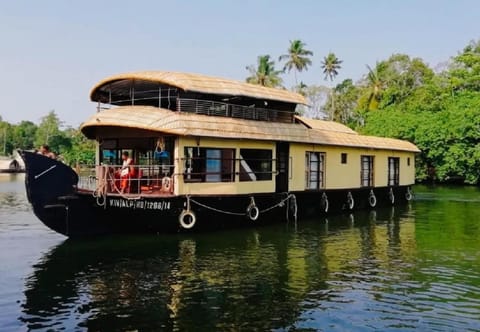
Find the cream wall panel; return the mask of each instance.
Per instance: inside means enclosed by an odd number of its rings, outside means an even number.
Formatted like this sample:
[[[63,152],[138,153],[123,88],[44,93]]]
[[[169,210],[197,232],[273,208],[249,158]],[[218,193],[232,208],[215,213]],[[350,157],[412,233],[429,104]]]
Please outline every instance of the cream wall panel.
[[[291,167],[290,191],[298,191],[305,190],[305,151],[325,152],[325,189],[336,189],[359,188],[361,184],[360,176],[362,155],[374,156],[374,187],[383,187],[388,185],[388,157],[400,157],[400,185],[409,185],[414,183],[415,176],[414,157],[414,153],[383,150],[361,149],[328,146],[300,144],[292,144],[290,150],[290,155],[292,159]],[[341,153],[347,153],[347,164],[341,164]],[[407,158],[410,157],[410,166],[407,166]]]
[[[403,153],[401,158],[400,161],[400,185],[411,185],[415,183],[415,155],[412,153]],[[408,158],[410,158],[410,165],[408,165]]]
[[[306,168],[305,161],[305,152],[309,151],[325,153],[325,189],[339,189],[360,188],[361,155],[374,155],[374,187],[383,187],[388,185],[388,157],[400,157],[400,185],[410,185],[414,183],[415,177],[415,154],[410,152],[379,150],[309,144],[291,143],[290,147],[289,174],[289,191],[304,191],[306,186],[305,172]],[[239,182],[239,176],[235,175],[235,182],[203,183],[183,183],[184,163],[184,148],[193,146],[217,148],[231,148],[236,150],[234,158],[239,158],[241,148],[271,149],[273,158],[276,158],[275,142],[243,140],[216,139],[211,138],[180,137],[176,142],[175,149],[176,174],[174,178],[175,184],[175,194],[179,195],[186,194],[241,194],[275,192],[275,174],[271,181]],[[347,164],[341,164],[341,153],[347,153]],[[235,171],[239,171],[239,162],[236,162]],[[273,170],[275,173],[275,163],[273,163]],[[408,158],[410,158],[410,166],[408,166]]]
[[[239,182],[239,175],[235,175],[235,182],[213,182],[191,183],[184,183],[183,180],[184,169],[185,147],[195,147],[206,148],[226,148],[235,149],[235,158],[238,159],[240,155],[240,149],[267,149],[272,150],[272,157],[275,158],[276,150],[276,144],[272,142],[245,140],[216,139],[212,138],[181,137],[177,140],[176,149],[176,171],[177,175],[175,178],[175,194],[179,195],[192,194],[212,195],[219,194],[217,195],[260,193],[267,193],[275,191],[275,174],[272,175],[272,180],[268,181],[249,181]],[[240,168],[239,161],[235,162],[235,172],[238,173]],[[271,169],[275,172],[275,164],[274,162]]]

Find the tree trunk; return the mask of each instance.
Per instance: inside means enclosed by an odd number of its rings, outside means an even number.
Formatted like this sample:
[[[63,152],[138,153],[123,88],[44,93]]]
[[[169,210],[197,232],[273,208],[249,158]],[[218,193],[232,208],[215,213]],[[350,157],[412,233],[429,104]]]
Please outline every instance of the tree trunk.
[[[334,95],[334,91],[332,88],[331,93],[331,119],[332,121],[334,120],[335,110]]]

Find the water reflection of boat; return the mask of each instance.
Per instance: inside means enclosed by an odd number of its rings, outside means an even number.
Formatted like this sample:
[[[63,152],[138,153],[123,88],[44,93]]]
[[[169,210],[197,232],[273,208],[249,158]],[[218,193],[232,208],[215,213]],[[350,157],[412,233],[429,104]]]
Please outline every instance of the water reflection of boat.
[[[194,330],[197,325],[204,326],[205,330],[240,328],[252,324],[252,320],[259,319],[255,324],[263,324],[267,327],[278,327],[290,324],[299,313],[297,304],[301,299],[302,291],[297,288],[290,289],[298,276],[286,277],[293,258],[289,256],[284,243],[263,237],[252,231],[237,237],[229,237],[229,241],[216,238],[215,248],[211,247],[212,238],[206,236],[199,239],[165,239],[153,238],[100,241],[79,243],[68,241],[53,249],[35,268],[34,274],[28,278],[25,292],[26,298],[21,319],[30,328],[71,328],[77,326],[99,331],[106,326],[113,330],[138,329]],[[263,320],[271,314],[280,320],[274,324]],[[223,316],[223,312],[230,312],[230,317]],[[305,283],[302,270],[301,284]],[[323,264],[321,256],[317,264]]]
[[[388,264],[398,259],[402,251],[391,257],[388,250],[380,250],[372,256],[373,247],[383,243],[386,247],[399,244],[392,240],[400,234],[398,217],[388,222],[389,211],[380,211],[375,222],[367,212],[356,215],[353,227],[347,217],[339,217],[327,230],[322,220],[307,221],[307,228],[299,232],[279,226],[262,228],[258,230],[239,230],[234,233],[200,234],[194,236],[116,237],[84,241],[68,240],[55,248],[34,266],[34,272],[27,279],[21,320],[28,328],[61,329],[73,330],[79,327],[100,331],[107,326],[112,330],[241,330],[263,330],[280,329],[292,326],[308,305],[304,299],[313,296],[327,308],[331,303],[332,284],[327,283],[333,274],[347,270],[352,274],[351,264],[359,264],[358,270],[364,273],[363,264]],[[381,231],[390,222],[394,233]]]
[[[330,213],[394,205],[413,198],[409,187],[414,184],[416,146],[407,141],[361,135],[339,123],[303,118],[295,114],[296,106],[306,103],[304,97],[290,91],[263,87],[237,81],[194,74],[153,71],[116,75],[99,82],[92,90],[90,99],[98,104],[97,112],[82,124],[81,131],[87,138],[97,140],[96,167],[78,175],[59,162],[33,153],[21,152],[27,167],[27,193],[35,213],[47,226],[60,233],[70,236],[104,233],[164,232],[169,230],[228,227],[235,224],[243,225],[326,215]]]

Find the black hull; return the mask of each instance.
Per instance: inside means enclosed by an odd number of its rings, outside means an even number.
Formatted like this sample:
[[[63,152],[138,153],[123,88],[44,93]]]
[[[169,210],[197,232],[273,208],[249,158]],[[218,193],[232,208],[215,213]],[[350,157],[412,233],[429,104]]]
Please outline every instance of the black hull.
[[[179,222],[182,212],[191,211],[197,220],[189,231],[208,230],[236,227],[245,227],[256,225],[342,213],[348,213],[360,209],[370,209],[395,205],[405,204],[410,192],[407,186],[353,189],[262,194],[214,196],[177,196],[165,197],[145,196],[138,199],[130,199],[109,193],[106,197],[94,197],[92,192],[80,191],[76,189],[78,177],[72,169],[57,161],[28,152],[22,152],[27,171],[26,184],[27,195],[36,215],[46,226],[59,233],[72,237],[119,233],[158,233],[187,231]],[[375,200],[370,196],[373,189]]]

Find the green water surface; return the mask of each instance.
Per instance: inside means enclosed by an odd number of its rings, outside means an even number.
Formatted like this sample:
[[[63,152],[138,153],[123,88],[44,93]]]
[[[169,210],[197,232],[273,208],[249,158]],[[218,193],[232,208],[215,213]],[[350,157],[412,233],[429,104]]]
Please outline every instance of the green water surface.
[[[290,223],[282,222],[272,226],[199,234],[183,234],[148,236],[116,236],[77,241],[71,241],[46,229],[32,214],[25,197],[22,177],[0,178],[0,330],[10,331],[25,330],[153,331],[158,330],[197,331],[308,330],[317,331],[398,330],[479,331],[480,326],[480,190],[475,187],[431,187],[417,186],[415,200],[408,205]]]

